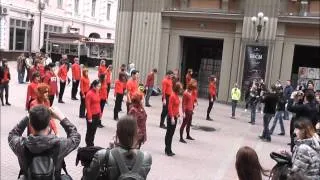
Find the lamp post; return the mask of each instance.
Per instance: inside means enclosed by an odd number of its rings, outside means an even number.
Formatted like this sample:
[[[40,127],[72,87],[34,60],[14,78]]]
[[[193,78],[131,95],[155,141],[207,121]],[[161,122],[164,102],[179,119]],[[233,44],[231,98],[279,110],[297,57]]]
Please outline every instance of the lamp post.
[[[256,16],[251,17],[251,20],[254,26],[256,26],[257,35],[256,36],[255,41],[258,42],[259,40],[260,35],[262,30],[265,26],[269,19],[267,16],[264,16],[263,12],[259,12],[256,18]]]
[[[29,13],[28,11],[27,15],[29,20],[30,33],[29,44],[29,52],[31,56],[32,46],[32,37],[33,31],[34,19],[34,15],[33,13]]]
[[[40,14],[39,15],[39,36],[38,41],[39,49],[41,49],[40,44],[41,46],[40,42],[41,36],[41,32],[42,18],[42,12],[45,8],[45,5],[44,0],[39,0],[38,9]]]

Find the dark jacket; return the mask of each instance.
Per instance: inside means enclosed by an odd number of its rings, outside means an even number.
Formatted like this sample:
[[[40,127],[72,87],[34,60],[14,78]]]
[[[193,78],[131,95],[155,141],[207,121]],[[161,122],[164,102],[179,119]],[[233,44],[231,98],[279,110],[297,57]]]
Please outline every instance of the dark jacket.
[[[263,112],[266,114],[275,114],[276,111],[276,107],[278,102],[278,97],[276,93],[267,93],[267,95],[266,93],[262,99],[262,103],[264,103],[265,104]]]
[[[307,118],[311,120],[314,126],[315,126],[318,121],[317,118],[317,114],[318,112],[316,103],[314,102],[303,104],[294,103],[293,99],[290,99],[288,103],[287,110],[296,114],[295,117],[297,119],[303,117]]]
[[[61,164],[64,158],[71,152],[78,147],[81,139],[80,135],[77,131],[76,127],[66,118],[59,122],[66,132],[67,138],[62,137],[58,137],[54,135],[36,136],[31,135],[27,137],[22,137],[23,132],[27,127],[29,123],[29,118],[25,116],[9,133],[8,140],[10,148],[11,148],[18,158],[19,164],[21,169],[25,172],[28,168],[24,166],[26,158],[24,157],[25,151],[25,146],[32,153],[40,153],[52,148],[57,145],[59,146],[59,153],[55,167],[61,172]]]
[[[285,98],[283,94],[278,94],[278,99],[277,106],[276,110],[279,111],[285,111],[286,98]]]
[[[83,169],[83,180],[96,180],[100,173],[99,173],[101,168],[105,167],[107,163],[107,168],[108,180],[117,180],[120,175],[120,171],[118,168],[117,163],[111,153],[109,153],[109,158],[108,162],[106,162],[106,149],[102,149],[95,154],[93,159],[89,167]],[[146,179],[149,172],[151,168],[152,160],[152,158],[150,154],[146,152],[144,152],[144,159],[142,164],[142,168],[140,169],[139,174]],[[116,148],[120,150],[120,154],[124,157],[125,161],[125,163],[129,169],[133,168],[135,162],[136,156],[135,156],[131,159],[127,159],[123,154],[127,152],[127,151],[119,147]],[[141,150],[137,150],[135,151],[139,151]]]
[[[289,100],[293,91],[294,91],[293,87],[290,85],[291,86],[287,86],[284,88],[284,92],[283,93],[287,101],[288,100]]]

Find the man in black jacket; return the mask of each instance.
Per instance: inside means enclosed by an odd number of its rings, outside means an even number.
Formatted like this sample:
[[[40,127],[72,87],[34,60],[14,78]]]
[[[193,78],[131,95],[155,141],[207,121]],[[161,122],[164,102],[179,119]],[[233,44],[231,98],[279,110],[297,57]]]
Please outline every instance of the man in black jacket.
[[[272,118],[275,114],[276,110],[276,106],[278,101],[278,97],[276,93],[276,86],[274,85],[272,85],[271,90],[271,92],[264,95],[262,99],[262,102],[265,104],[263,112],[264,113],[263,118],[263,123],[264,127],[263,131],[262,136],[259,136],[260,139],[267,142],[271,142],[271,138],[269,128],[269,124]]]
[[[287,80],[287,83],[285,88],[284,89],[283,95],[284,95],[286,102],[287,104],[290,99],[291,95],[294,90],[291,84],[291,81],[289,80]],[[284,112],[284,120],[289,120],[289,113],[286,109]]]
[[[26,176],[28,171],[28,167],[26,165],[27,160],[25,156],[26,148],[30,153],[37,154],[42,153],[57,147],[58,155],[57,159],[55,162],[56,176],[60,176],[61,174],[62,163],[64,158],[71,152],[78,147],[81,139],[80,135],[77,131],[76,127],[71,123],[59,109],[55,108],[48,108],[42,105],[38,105],[33,108],[29,111],[29,115],[24,118],[10,131],[8,139],[9,145],[12,150],[18,158],[19,164],[23,175]],[[50,118],[52,117],[60,121],[60,123],[65,130],[68,138],[58,137],[49,133],[50,130],[49,125]],[[22,137],[23,132],[27,128],[29,124],[30,124],[35,133],[30,135],[27,137]]]

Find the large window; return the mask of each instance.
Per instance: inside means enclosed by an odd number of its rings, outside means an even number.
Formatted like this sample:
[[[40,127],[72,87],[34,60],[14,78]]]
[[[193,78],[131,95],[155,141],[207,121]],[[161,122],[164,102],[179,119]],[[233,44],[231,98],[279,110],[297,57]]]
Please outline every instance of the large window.
[[[110,15],[111,11],[110,13],[111,9],[111,4],[108,3],[107,8],[107,20],[110,20]]]
[[[28,22],[26,21],[14,19],[10,19],[10,26],[9,45],[9,50],[18,51],[28,51],[30,48],[30,44],[29,46],[31,35],[31,28]]]
[[[79,0],[75,0],[74,7],[75,5],[74,10],[74,14],[77,15],[79,14]]]
[[[96,4],[96,0],[92,0],[92,7],[91,16],[94,17],[95,17]]]
[[[62,9],[63,1],[64,0],[57,0],[57,7]]]
[[[45,24],[44,27],[43,45],[45,46],[46,44],[46,39],[49,38],[49,34],[52,33],[62,33],[62,27],[58,26],[56,26]]]

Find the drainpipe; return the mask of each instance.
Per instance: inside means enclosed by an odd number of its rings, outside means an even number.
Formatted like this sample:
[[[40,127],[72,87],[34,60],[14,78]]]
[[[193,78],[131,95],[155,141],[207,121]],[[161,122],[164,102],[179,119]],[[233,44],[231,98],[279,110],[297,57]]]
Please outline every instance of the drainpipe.
[[[130,61],[131,48],[132,36],[133,21],[134,9],[134,2],[136,1],[132,0],[132,4],[131,19],[130,27],[129,42],[128,57],[127,61],[127,65],[129,65]]]

